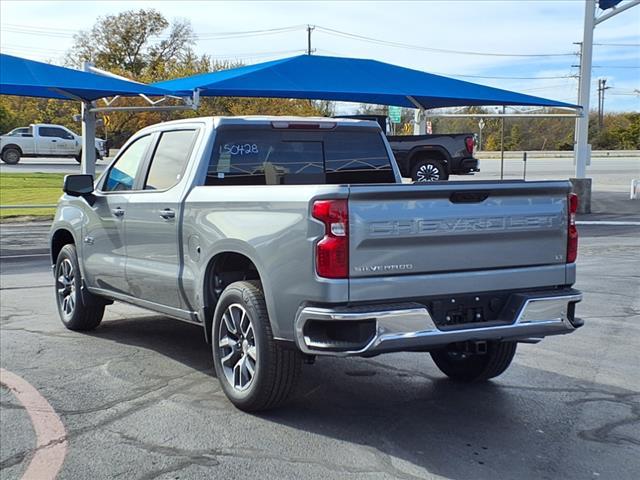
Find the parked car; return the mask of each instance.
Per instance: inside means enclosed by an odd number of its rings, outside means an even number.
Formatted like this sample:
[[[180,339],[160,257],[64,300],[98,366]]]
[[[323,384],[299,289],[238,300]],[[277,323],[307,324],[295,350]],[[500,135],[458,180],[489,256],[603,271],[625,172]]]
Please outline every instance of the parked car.
[[[510,366],[518,342],[534,343],[549,335],[571,333],[584,323],[574,313],[582,293],[572,288],[576,274],[577,233],[574,220],[577,204],[567,181],[483,181],[404,184],[384,134],[375,122],[287,117],[220,117],[179,120],[147,127],[131,137],[96,183],[90,175],[68,175],[49,236],[58,311],[64,325],[71,330],[92,330],[100,324],[106,306],[116,299],[201,326],[212,351],[216,374],[227,397],[240,409],[251,411],[279,406],[291,394],[304,361],[311,363],[317,355],[368,357],[395,351],[429,352],[439,369],[451,378],[465,382],[488,380],[503,373]]]
[[[0,136],[0,157],[6,164],[16,164],[24,157],[73,157],[80,163],[82,152],[82,137],[63,126],[47,124],[33,124],[28,127],[17,128],[4,135]],[[106,140],[95,138],[96,159],[101,159],[108,155]]]
[[[447,180],[450,175],[467,175],[480,171],[478,160],[473,157],[475,142],[475,136],[470,133],[453,133],[449,134],[401,135],[387,135],[387,139],[391,147],[403,177],[410,178],[416,182],[425,182]],[[388,132],[388,118],[383,115],[348,115],[335,118],[352,118],[377,121],[384,132]]]

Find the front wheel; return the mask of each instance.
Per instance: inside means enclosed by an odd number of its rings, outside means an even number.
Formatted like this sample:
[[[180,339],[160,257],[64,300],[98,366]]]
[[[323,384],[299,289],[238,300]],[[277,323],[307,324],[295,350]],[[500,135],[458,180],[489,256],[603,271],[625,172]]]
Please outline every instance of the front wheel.
[[[293,390],[300,373],[302,362],[302,355],[297,351],[276,342],[272,333],[263,293],[258,282],[241,281],[230,284],[222,293],[215,311],[211,335],[214,365],[217,377],[225,394],[236,407],[245,411],[257,411],[275,408],[285,401]]]
[[[442,161],[431,159],[424,159],[416,162],[411,173],[412,180],[419,183],[448,180],[449,175],[446,166]]]
[[[13,165],[17,164],[20,160],[21,154],[19,150],[15,148],[6,148],[2,153],[1,157],[3,161],[8,164]]]
[[[61,250],[56,261],[55,272],[55,282],[57,306],[61,320],[67,329],[81,331],[93,330],[100,324],[104,314],[105,304],[101,299],[88,292],[82,292],[82,279],[77,257],[76,249],[73,244],[67,244]]]
[[[485,381],[500,375],[509,367],[515,355],[517,342],[487,342],[487,353],[470,353],[465,350],[452,345],[444,349],[431,352],[431,357],[438,368],[446,375],[454,380],[464,382],[474,382]]]

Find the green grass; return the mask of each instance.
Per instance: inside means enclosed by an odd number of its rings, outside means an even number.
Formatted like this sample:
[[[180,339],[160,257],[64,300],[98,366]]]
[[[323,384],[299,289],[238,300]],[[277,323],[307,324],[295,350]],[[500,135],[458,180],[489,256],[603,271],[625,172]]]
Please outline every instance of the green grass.
[[[7,205],[56,204],[62,193],[62,187],[64,174],[36,173],[23,174],[19,173],[4,173],[0,174],[0,205]],[[21,217],[43,219],[52,218],[55,212],[55,208],[40,208],[36,209],[0,209],[0,220],[16,219],[16,217]]]

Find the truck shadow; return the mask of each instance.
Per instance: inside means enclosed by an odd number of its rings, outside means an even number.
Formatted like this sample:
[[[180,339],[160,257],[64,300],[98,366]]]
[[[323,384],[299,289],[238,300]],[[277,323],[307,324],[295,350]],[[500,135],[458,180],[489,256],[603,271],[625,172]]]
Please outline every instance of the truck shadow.
[[[260,449],[268,456],[273,455],[285,461],[318,464],[335,473],[335,478],[345,478],[347,473],[365,475],[379,473],[386,478],[428,478],[433,475],[462,480],[506,478],[589,478],[598,464],[619,465],[618,475],[640,466],[640,461],[631,459],[626,466],[619,453],[638,448],[640,441],[631,431],[640,419],[640,393],[599,384],[516,363],[499,379],[484,384],[468,385],[453,383],[442,376],[425,353],[400,353],[365,359],[319,358],[314,366],[305,364],[301,381],[291,401],[279,410],[253,415],[253,422],[274,424]],[[106,321],[92,336],[153,351],[213,377],[210,347],[205,343],[201,327],[157,316],[145,316],[132,319]],[[597,458],[585,458],[584,452],[596,445]],[[288,461],[282,454],[282,450],[295,452]],[[238,414],[230,404],[223,403],[230,414]],[[523,351],[540,346],[522,346]],[[212,392],[216,381],[212,378]]]

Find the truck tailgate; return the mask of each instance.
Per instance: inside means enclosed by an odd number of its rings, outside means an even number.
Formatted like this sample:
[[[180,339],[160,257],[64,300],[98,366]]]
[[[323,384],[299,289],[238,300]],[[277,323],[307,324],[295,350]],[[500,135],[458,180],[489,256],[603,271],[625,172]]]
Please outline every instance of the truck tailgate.
[[[519,181],[478,181],[474,182],[447,182],[428,184],[364,185],[351,185],[349,196],[349,248],[350,278],[473,271],[506,268],[561,264],[565,262],[567,243],[567,195],[571,189],[568,181],[527,182]]]

